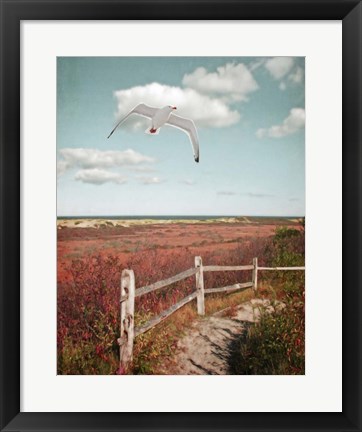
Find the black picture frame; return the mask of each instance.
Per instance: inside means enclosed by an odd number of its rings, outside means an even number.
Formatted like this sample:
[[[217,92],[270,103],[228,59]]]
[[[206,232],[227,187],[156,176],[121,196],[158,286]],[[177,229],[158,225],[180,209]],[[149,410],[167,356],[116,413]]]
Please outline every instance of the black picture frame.
[[[48,0],[0,0],[1,26],[1,50],[0,185],[1,189],[0,204],[0,274],[1,280],[0,345],[0,430],[5,431],[86,431],[167,431],[270,431],[274,430],[335,431],[361,431],[361,380],[362,376],[361,337],[361,222],[361,136],[362,18],[362,7],[360,1],[340,0],[253,0],[148,0],[84,0],[70,1]],[[20,163],[21,159],[20,140],[20,20],[103,20],[132,19],[247,20],[272,19],[285,20],[342,20],[343,42],[343,268],[343,408],[341,413],[143,413],[20,413],[20,260],[21,256],[20,241]]]

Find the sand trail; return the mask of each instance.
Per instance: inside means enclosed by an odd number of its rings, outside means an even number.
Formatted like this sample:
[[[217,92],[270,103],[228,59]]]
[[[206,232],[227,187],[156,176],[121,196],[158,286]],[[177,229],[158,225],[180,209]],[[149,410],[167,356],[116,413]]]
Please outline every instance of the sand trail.
[[[246,331],[247,326],[251,323],[255,323],[260,317],[262,310],[271,313],[285,306],[281,302],[272,307],[270,300],[254,299],[240,305],[233,312],[232,316],[228,317],[228,309],[217,313],[212,316],[197,321],[187,333],[184,338],[179,341],[177,352],[173,360],[172,374],[183,375],[221,375],[230,374],[229,365],[230,357],[233,344],[240,334]]]

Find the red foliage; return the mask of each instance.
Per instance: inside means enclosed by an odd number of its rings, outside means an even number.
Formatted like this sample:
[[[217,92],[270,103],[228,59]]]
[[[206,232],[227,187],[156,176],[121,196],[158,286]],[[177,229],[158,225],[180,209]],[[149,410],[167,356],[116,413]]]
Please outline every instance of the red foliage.
[[[125,268],[134,269],[137,287],[141,287],[172,276],[194,266],[194,257],[188,248],[179,248],[175,251],[156,249],[142,250],[129,255],[122,260],[115,256],[98,255],[73,261],[70,267],[71,282],[58,284],[58,373],[101,373],[101,371],[121,374],[125,371],[116,370],[118,351],[117,338],[119,334],[119,292],[121,272]],[[195,275],[173,285],[136,299],[135,310],[137,316],[158,314],[195,290]],[[260,256],[265,247],[265,239],[256,239],[252,242],[246,241],[234,250],[208,252],[202,255],[203,265],[230,265],[251,264],[253,256]],[[251,271],[241,272],[215,272],[205,273],[205,287],[209,288],[228,285],[251,280]]]

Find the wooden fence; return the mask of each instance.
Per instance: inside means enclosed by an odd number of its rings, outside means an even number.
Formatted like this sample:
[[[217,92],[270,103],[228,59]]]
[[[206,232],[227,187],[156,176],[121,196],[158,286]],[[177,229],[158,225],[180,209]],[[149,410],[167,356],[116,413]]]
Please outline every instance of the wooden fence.
[[[256,292],[258,281],[258,271],[271,270],[305,270],[305,267],[258,267],[258,259],[254,257],[252,265],[228,266],[203,266],[202,258],[198,256],[195,259],[195,267],[184,271],[174,276],[137,289],[135,285],[135,278],[133,270],[126,269],[122,271],[120,297],[120,335],[118,342],[120,349],[120,366],[124,371],[132,360],[134,338],[146,332],[164,320],[176,311],[196,298],[197,300],[197,310],[199,315],[205,315],[205,294],[224,292],[230,292],[242,289],[253,288]],[[137,327],[134,326],[134,318],[135,298],[154,291],[189,277],[195,275],[195,285],[196,291],[189,295],[161,313],[142,325]],[[204,289],[204,272],[223,271],[242,271],[244,270],[252,270],[252,279],[250,282],[234,284],[229,286]]]

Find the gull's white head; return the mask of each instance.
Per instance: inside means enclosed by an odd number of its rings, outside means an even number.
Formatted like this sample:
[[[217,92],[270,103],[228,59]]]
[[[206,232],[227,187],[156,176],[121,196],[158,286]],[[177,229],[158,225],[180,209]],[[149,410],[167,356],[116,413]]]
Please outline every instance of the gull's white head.
[[[175,110],[178,108],[175,106],[168,106],[171,110]]]

